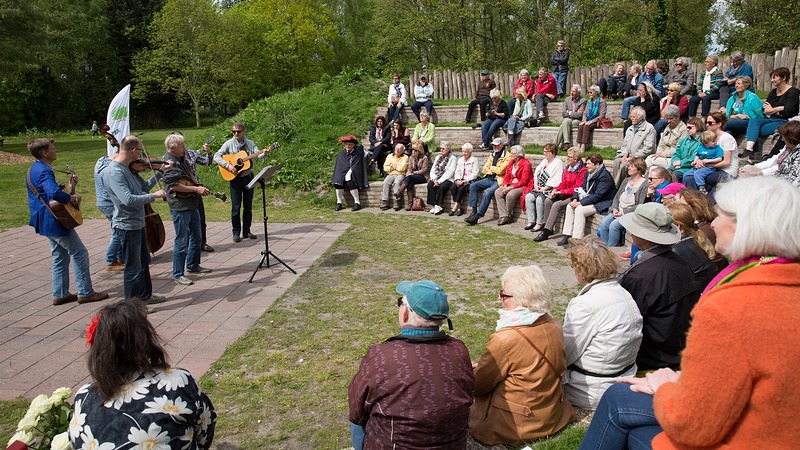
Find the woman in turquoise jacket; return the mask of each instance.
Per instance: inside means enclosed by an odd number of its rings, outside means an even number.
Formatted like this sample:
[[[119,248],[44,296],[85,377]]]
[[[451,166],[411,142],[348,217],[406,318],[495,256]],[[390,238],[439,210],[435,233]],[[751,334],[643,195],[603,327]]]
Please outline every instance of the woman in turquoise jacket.
[[[735,95],[731,96],[728,100],[726,108],[726,113],[728,120],[722,129],[735,137],[746,134],[750,118],[763,118],[763,102],[756,94],[749,90],[753,80],[748,76],[739,76],[735,82]]]
[[[692,117],[688,119],[686,127],[689,135],[680,140],[675,151],[672,156],[669,169],[675,176],[677,182],[682,182],[683,174],[688,170],[692,168],[692,163],[695,158],[697,149],[700,144],[699,137],[702,132],[706,130],[705,122],[700,117]]]

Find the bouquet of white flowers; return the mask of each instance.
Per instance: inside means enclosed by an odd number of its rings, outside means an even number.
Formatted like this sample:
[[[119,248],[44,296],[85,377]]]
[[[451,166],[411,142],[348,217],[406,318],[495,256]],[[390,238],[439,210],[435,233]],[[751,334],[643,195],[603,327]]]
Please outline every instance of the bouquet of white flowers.
[[[34,399],[25,415],[19,423],[16,432],[7,445],[11,446],[16,441],[26,444],[28,448],[40,450],[72,450],[68,434],[68,430],[72,407],[67,401],[72,395],[72,389],[62,387],[53,392],[51,396],[41,394]]]

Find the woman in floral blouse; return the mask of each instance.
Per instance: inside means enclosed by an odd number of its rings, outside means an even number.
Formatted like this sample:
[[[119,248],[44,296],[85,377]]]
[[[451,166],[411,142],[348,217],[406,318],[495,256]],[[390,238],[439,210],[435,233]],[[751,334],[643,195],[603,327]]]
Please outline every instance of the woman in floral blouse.
[[[88,358],[88,368],[95,381],[82,387],[75,396],[74,414],[69,426],[69,434],[73,449],[94,448],[102,450],[129,448],[209,449],[212,443],[216,418],[212,403],[199,387],[190,373],[182,369],[169,367],[167,356],[152,325],[148,320],[145,305],[136,301],[124,301],[105,306],[87,329],[87,343],[90,347]]]

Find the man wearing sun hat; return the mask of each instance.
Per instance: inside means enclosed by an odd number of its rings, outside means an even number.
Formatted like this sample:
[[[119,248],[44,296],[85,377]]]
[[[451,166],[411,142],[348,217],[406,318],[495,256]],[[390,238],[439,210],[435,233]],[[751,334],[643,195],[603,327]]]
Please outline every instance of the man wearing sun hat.
[[[619,222],[632,236],[633,243],[643,251],[635,263],[619,277],[620,285],[628,291],[636,302],[643,318],[643,337],[636,361],[639,372],[667,367],[679,370],[681,353],[686,343],[686,333],[689,327],[691,310],[700,296],[694,286],[694,277],[687,263],[672,251],[672,245],[680,240],[682,234],[674,224],[672,215],[664,205],[657,203],[647,203],[637,206],[635,211],[621,216]]]
[[[402,281],[395,290],[403,296],[397,299],[399,324],[402,330],[400,334],[370,347],[348,389],[349,417],[353,447],[357,450],[364,448],[416,448],[435,449],[466,448],[469,414],[475,383],[471,362],[467,348],[460,340],[448,336],[440,327],[446,320],[452,331],[447,296],[441,286],[429,279],[416,282]]]
[[[338,154],[336,160],[332,180],[332,184],[336,190],[336,202],[335,211],[340,211],[345,203],[344,194],[346,188],[351,194],[354,200],[352,211],[357,211],[361,209],[359,190],[368,188],[367,166],[365,162],[365,153],[362,145],[358,145],[358,138],[352,135],[339,137],[339,142],[343,143],[344,147]]]

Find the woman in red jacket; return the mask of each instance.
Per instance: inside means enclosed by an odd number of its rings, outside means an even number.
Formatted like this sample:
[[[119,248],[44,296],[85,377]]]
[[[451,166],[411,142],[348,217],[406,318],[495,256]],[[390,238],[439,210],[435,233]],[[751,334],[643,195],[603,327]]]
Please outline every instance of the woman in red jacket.
[[[498,226],[506,225],[511,222],[511,215],[513,214],[516,204],[520,203],[524,209],[524,197],[533,187],[533,176],[531,163],[526,159],[524,150],[521,145],[515,145],[510,148],[511,160],[506,170],[501,186],[495,191],[494,195],[500,217],[498,222]]]
[[[582,185],[584,180],[587,168],[581,159],[582,153],[574,147],[567,150],[567,155],[566,166],[563,173],[561,183],[556,187],[550,191],[549,195],[545,200],[544,215],[547,219],[541,233],[533,239],[536,242],[541,242],[548,239],[552,235],[556,221],[561,212],[566,209],[576,189]]]
[[[715,249],[734,261],[710,282],[693,311],[680,371],[661,369],[642,378],[625,378],[605,392],[581,445],[581,449],[651,447],[657,449],[692,448],[793,448],[800,439],[800,430],[795,419],[796,401],[800,394],[797,376],[800,371],[800,330],[796,327],[800,319],[800,230],[789,212],[800,209],[800,191],[784,180],[743,178],[726,183],[716,194],[718,215],[712,223],[717,238]]]

